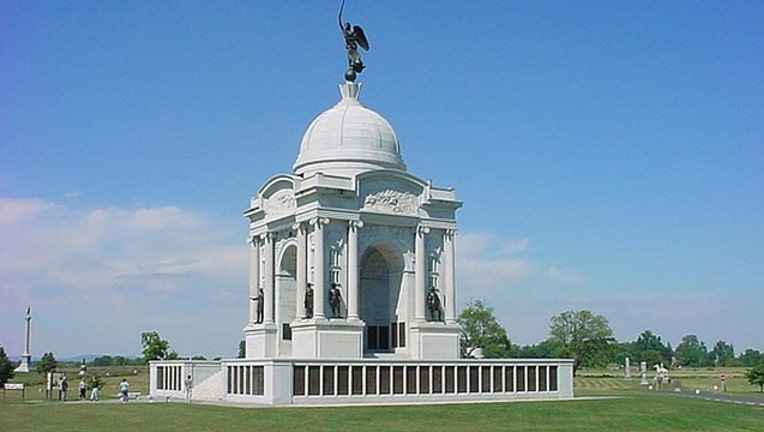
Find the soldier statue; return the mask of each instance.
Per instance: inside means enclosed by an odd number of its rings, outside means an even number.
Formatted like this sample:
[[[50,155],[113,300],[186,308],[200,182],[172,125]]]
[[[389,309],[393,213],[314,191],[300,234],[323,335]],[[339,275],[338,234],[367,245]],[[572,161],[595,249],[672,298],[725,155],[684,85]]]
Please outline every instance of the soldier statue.
[[[337,318],[341,318],[341,293],[336,284],[332,282],[331,288],[329,292],[329,301],[332,311],[333,317]]]
[[[307,285],[304,303],[306,318],[313,318],[314,302],[314,292],[312,287],[312,283],[308,283]]]
[[[254,299],[257,303],[257,312],[256,323],[258,324],[263,323],[264,319],[264,292],[262,288],[260,288],[257,295]]]
[[[442,321],[441,306],[440,299],[435,287],[431,287],[430,291],[427,295],[426,301],[432,320],[437,321]],[[437,319],[435,317],[437,313]]]

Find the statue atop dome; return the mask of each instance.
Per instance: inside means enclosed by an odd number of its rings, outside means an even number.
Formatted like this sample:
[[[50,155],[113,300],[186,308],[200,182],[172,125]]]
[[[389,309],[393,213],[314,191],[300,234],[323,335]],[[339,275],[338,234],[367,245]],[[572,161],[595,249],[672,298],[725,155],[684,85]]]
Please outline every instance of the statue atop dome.
[[[348,56],[349,67],[345,73],[345,79],[349,82],[354,82],[358,73],[362,72],[365,66],[361,59],[358,49],[360,47],[368,51],[369,49],[369,43],[361,27],[357,25],[352,26],[349,22],[342,23],[342,14],[344,7],[345,0],[342,1],[338,16],[338,22],[344,38]]]

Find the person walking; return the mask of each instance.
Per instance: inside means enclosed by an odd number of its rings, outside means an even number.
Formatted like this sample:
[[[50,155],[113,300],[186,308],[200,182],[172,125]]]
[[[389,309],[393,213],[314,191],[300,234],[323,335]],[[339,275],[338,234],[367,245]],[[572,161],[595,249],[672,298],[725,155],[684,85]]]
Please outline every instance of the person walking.
[[[98,401],[99,399],[99,388],[97,384],[95,383],[93,383],[93,385],[90,396],[90,400],[93,401]]]
[[[120,397],[123,403],[129,402],[128,401],[128,396],[129,384],[125,377],[123,378],[119,385],[120,393]]]
[[[190,403],[191,402],[192,394],[193,383],[192,376],[188,375],[184,382],[185,390],[185,399],[186,403]]]
[[[79,384],[79,398],[83,400],[86,400],[86,391],[87,387],[84,376],[80,381]]]
[[[67,394],[68,388],[68,382],[65,373],[63,373],[60,382],[60,400],[64,402],[66,401]]]

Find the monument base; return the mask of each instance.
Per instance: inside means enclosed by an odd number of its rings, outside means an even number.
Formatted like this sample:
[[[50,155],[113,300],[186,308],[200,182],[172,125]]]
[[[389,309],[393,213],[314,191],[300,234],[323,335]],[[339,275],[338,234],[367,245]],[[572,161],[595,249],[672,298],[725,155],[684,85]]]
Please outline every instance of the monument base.
[[[29,366],[31,359],[31,355],[25,354],[26,355],[22,355],[21,363],[15,370],[14,368],[14,372],[20,372],[27,373],[30,371]]]
[[[269,358],[274,357],[278,354],[275,351],[277,344],[277,327],[273,324],[251,324],[244,328],[246,356],[246,358]]]
[[[325,319],[322,320],[295,321],[291,323],[292,333],[292,356],[296,358],[324,358],[347,359],[359,359],[363,357],[363,332],[366,325],[361,321],[346,321],[342,319]]]
[[[460,327],[457,323],[451,324],[436,321],[432,322],[412,323],[411,328],[411,346],[410,353],[412,358],[421,359],[454,360],[459,358],[460,354],[459,343],[460,331]]]

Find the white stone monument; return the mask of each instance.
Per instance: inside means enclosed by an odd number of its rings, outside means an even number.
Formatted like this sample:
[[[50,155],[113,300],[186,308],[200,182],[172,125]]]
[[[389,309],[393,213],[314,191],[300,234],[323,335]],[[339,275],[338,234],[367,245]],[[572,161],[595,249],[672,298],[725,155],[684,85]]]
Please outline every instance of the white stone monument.
[[[360,84],[346,82],[340,86],[341,101],[316,117],[304,133],[292,173],[275,175],[260,188],[243,214],[250,222],[247,242],[250,254],[249,305],[245,329],[245,358],[212,362],[151,362],[150,397],[184,399],[182,377],[192,376],[194,384],[193,400],[279,405],[394,403],[477,401],[573,397],[572,359],[460,359],[460,328],[456,319],[455,247],[456,212],[462,205],[453,188],[439,187],[408,172],[400,153],[400,146],[394,130],[384,118],[359,102]]]
[[[455,244],[457,211],[462,205],[451,187],[441,187],[407,172],[396,133],[384,117],[360,103],[361,85],[354,81],[364,67],[355,49],[367,43],[358,26],[345,25],[343,32],[351,64],[340,87],[340,101],[317,116],[304,133],[292,172],[270,177],[251,199],[243,215],[249,220],[248,246],[249,254],[248,318],[244,328],[245,358],[209,362],[177,361],[150,362],[150,396],[184,399],[183,377],[192,376],[194,384],[193,400],[279,405],[395,403],[477,401],[573,397],[572,359],[460,359],[460,328],[456,318]]]
[[[395,133],[387,120],[359,102],[360,85],[348,82],[340,86],[342,97],[339,103],[318,116],[304,134],[293,173],[274,176],[259,191],[244,214],[250,221],[250,316],[245,331],[246,358],[359,358],[378,357],[412,359],[456,359],[459,355],[459,327],[456,323],[454,259],[455,212],[463,204],[456,200],[454,189],[438,187],[407,172]],[[264,296],[264,316],[260,324],[257,319],[258,293],[262,288]],[[427,307],[426,300],[431,289],[438,300],[436,310]]]
[[[24,351],[21,358],[21,362],[19,366],[13,371],[17,372],[29,372],[29,367],[31,359],[30,349],[31,341],[31,307],[28,306],[25,316],[25,326],[24,347]]]

